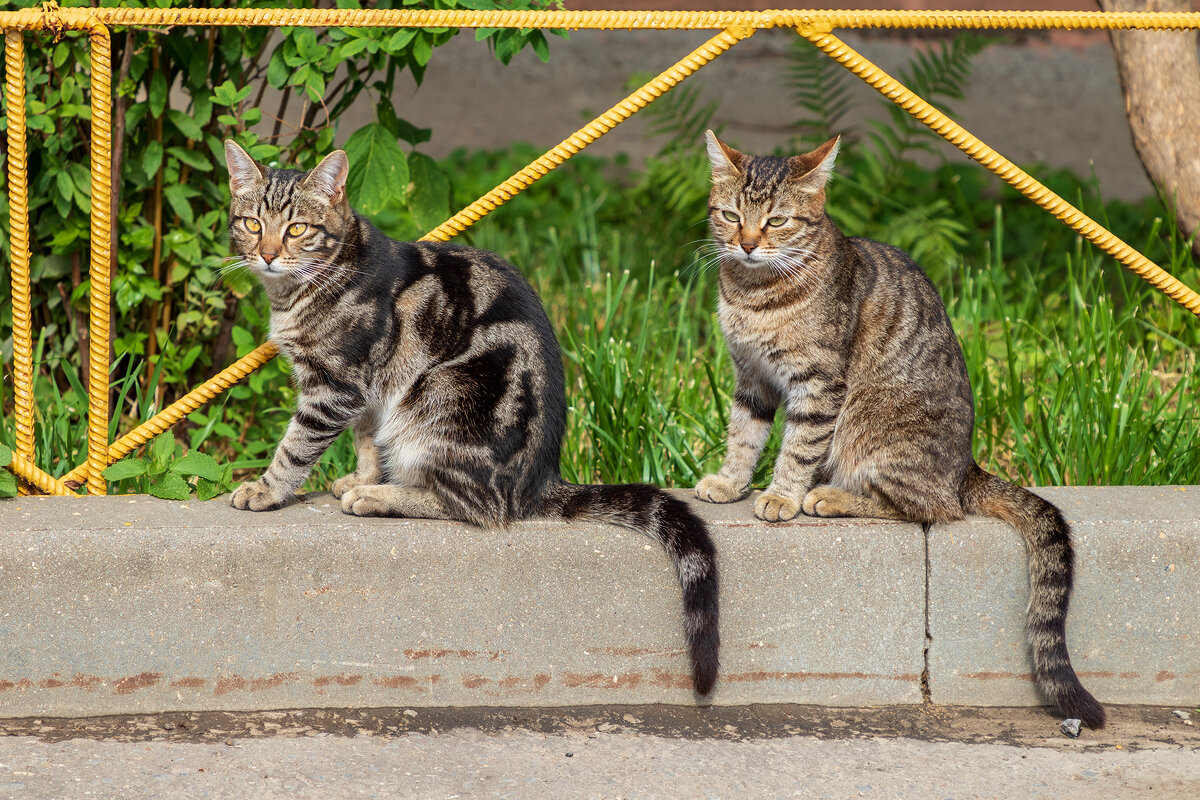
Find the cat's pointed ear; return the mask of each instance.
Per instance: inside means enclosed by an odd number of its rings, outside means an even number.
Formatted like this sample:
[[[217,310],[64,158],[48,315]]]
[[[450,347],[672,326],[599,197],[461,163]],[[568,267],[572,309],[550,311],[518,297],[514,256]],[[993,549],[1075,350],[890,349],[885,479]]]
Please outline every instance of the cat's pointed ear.
[[[236,197],[243,195],[252,190],[256,185],[266,177],[265,169],[260,165],[243,149],[231,139],[227,139],[225,143],[225,152],[228,168],[231,194]]]
[[[789,173],[789,180],[798,183],[803,190],[814,193],[823,189],[832,173],[840,146],[840,135],[832,138],[813,151],[788,159]]]
[[[708,153],[714,177],[723,176],[735,177],[742,174],[742,167],[746,156],[720,141],[710,129],[705,132]]]
[[[327,155],[323,160],[304,177],[303,184],[306,188],[316,192],[326,197],[331,205],[340,201],[345,195],[345,188],[349,167],[347,154],[342,150],[335,150]]]

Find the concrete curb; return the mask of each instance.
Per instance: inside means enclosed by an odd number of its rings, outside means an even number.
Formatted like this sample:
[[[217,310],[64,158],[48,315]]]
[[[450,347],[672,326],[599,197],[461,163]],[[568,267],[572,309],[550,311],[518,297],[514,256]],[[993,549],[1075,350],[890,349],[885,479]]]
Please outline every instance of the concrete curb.
[[[0,505],[0,717],[79,716],[176,710],[251,710],[308,707],[459,706],[553,706],[604,703],[695,703],[683,648],[679,590],[668,560],[657,545],[612,526],[530,522],[496,533],[434,521],[361,519],[344,516],[329,495],[314,495],[282,511],[258,514],[234,511],[223,501],[179,503],[144,497],[13,499]],[[980,705],[1040,705],[1029,679],[1022,629],[1027,583],[1021,540],[1003,525],[983,518],[931,528],[872,520],[802,520],[775,526],[755,520],[750,501],[727,506],[691,505],[711,523],[722,559],[723,670],[713,702],[722,705],[788,702],[841,706],[921,703],[923,678],[933,702]],[[1076,529],[1079,580],[1068,633],[1076,666],[1089,689],[1107,703],[1196,704],[1200,694],[1200,487],[1039,489],[1062,508]]]

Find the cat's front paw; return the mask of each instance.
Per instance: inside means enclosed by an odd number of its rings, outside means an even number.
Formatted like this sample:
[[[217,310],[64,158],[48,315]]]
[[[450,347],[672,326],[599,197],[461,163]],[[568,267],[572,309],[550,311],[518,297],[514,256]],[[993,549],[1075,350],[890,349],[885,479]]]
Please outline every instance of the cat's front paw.
[[[261,481],[256,481],[243,483],[233,493],[230,501],[232,506],[240,510],[265,511],[279,508],[288,503],[289,497],[280,497]]]
[[[746,490],[735,486],[731,481],[717,474],[704,476],[696,486],[694,491],[698,498],[705,501],[715,503],[730,503],[741,499],[746,494]]]
[[[800,509],[796,500],[767,491],[760,495],[755,502],[755,516],[769,522],[787,521],[796,517]]]

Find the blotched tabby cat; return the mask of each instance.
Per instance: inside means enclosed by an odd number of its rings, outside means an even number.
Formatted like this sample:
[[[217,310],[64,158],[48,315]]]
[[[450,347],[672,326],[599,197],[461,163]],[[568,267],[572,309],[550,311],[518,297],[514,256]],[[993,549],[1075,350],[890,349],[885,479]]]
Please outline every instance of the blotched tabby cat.
[[[231,140],[225,143],[231,188],[230,229],[232,248],[260,278],[271,304],[271,337],[291,361],[300,391],[296,411],[263,478],[241,485],[231,497],[233,507],[258,511],[279,508],[290,501],[324,451],[344,429],[354,426],[357,471],[332,483],[344,512],[362,516],[397,516],[459,520],[494,529],[525,518],[593,519],[637,530],[659,541],[672,559],[683,590],[686,632],[696,692],[710,693],[718,672],[718,577],[715,550],[705,524],[680,501],[649,485],[583,486],[566,483],[558,471],[566,408],[560,349],[536,293],[512,266],[492,253],[444,243],[406,243],[390,240],[350,207],[346,196],[347,156],[336,150],[308,173],[262,167]]]
[[[1081,685],[1068,659],[1064,625],[1073,578],[1073,555],[1068,526],[1056,506],[981,469],[972,458],[973,400],[961,348],[936,290],[918,265],[898,248],[866,239],[845,237],[824,212],[825,190],[840,142],[835,138],[812,152],[790,158],[749,156],[722,144],[710,131],[706,142],[713,174],[708,218],[719,263],[719,318],[735,368],[736,386],[725,461],[717,474],[704,477],[695,488],[699,498],[720,504],[744,498],[779,406],[787,412],[782,446],[769,487],[755,501],[755,515],[769,522],[791,519],[801,512],[818,517],[861,516],[934,523],[961,519],[967,513],[987,514],[1015,526],[1027,544],[1031,585],[1028,624],[1036,682],[1061,711],[1097,729],[1105,724],[1105,711]]]

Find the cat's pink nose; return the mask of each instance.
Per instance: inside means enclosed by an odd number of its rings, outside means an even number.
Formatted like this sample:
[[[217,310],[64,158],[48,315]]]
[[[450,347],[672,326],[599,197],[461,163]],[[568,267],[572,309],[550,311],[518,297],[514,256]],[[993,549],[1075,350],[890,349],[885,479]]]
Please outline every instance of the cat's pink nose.
[[[744,251],[748,254],[752,253],[757,247],[757,243],[742,243],[741,246]]]
[[[269,264],[278,257],[278,252],[271,252],[262,251],[260,254],[266,264]]]

